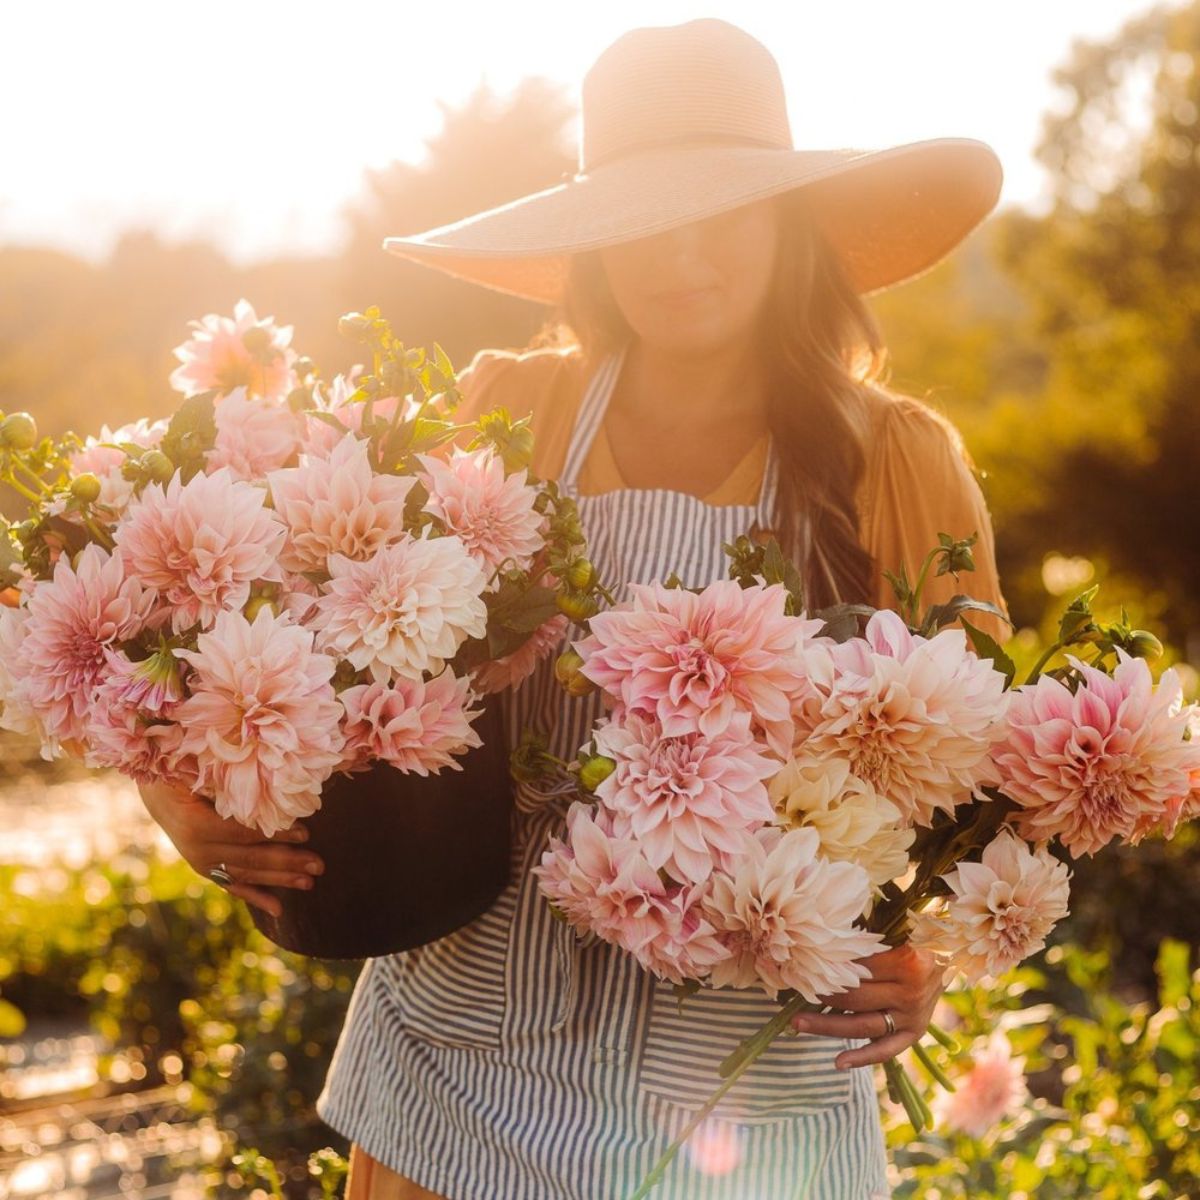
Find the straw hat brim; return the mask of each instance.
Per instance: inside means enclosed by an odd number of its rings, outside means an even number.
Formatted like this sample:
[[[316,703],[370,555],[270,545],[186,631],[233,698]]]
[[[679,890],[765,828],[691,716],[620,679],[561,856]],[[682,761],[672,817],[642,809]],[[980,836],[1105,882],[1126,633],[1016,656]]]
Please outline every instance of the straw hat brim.
[[[559,301],[570,255],[651,235],[801,186],[806,189],[813,216],[840,257],[856,290],[865,295],[923,274],[950,253],[995,207],[1003,178],[1000,160],[987,144],[974,139],[939,138],[877,150],[800,150],[735,146],[667,147],[631,154],[566,182],[446,225],[408,236],[386,238],[382,246],[389,252],[495,290],[547,304]]]

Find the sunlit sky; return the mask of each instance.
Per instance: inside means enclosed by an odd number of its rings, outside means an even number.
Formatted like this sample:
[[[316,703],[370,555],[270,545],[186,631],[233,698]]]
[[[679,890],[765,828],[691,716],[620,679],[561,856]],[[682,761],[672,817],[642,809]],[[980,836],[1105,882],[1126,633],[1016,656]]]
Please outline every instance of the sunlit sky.
[[[995,146],[1006,169],[1001,204],[1038,205],[1044,178],[1032,155],[1042,112],[1056,100],[1050,74],[1077,38],[1102,38],[1148,6],[1145,0],[757,0],[706,4],[620,0],[486,3],[443,0],[429,5],[371,0],[324,2],[253,0],[58,2],[0,0],[0,243],[50,244],[100,260],[125,228],[152,228],[168,239],[209,238],[240,262],[284,252],[336,251],[343,234],[341,206],[360,189],[363,169],[399,159],[419,162],[443,118],[437,102],[460,104],[482,80],[502,94],[531,73],[562,80],[577,98],[579,81],[599,53],[627,28],[714,16],[734,21],[764,42],[781,64],[796,146],[881,146],[936,136],[976,136]]]

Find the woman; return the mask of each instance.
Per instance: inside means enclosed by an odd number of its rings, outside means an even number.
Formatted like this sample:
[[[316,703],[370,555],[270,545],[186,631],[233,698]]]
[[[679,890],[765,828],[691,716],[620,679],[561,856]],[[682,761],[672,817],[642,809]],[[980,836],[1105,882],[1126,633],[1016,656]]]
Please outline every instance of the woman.
[[[961,585],[1000,605],[988,515],[955,432],[925,407],[878,385],[885,352],[860,294],[911,277],[942,257],[992,208],[1000,178],[994,155],[979,143],[947,140],[869,154],[793,150],[777,65],[757,40],[721,20],[630,31],[604,52],[584,81],[583,170],[562,186],[424,235],[388,240],[389,249],[486,285],[557,306],[545,335],[524,352],[481,351],[462,376],[465,420],[498,404],[533,418],[537,474],[556,478],[576,496],[594,560],[606,581],[662,580],[673,569],[691,586],[725,574],[722,545],[754,527],[775,532],[802,564],[809,604],[891,600],[882,570],[915,567],[940,532],[978,536],[976,574]],[[421,950],[369,961],[361,975],[318,1111],[353,1143],[350,1200],[612,1200],[628,1194],[714,1083],[718,1061],[776,1008],[754,992],[699,992],[678,1009],[671,990],[606,943],[581,944],[540,898],[530,873],[549,834],[560,831],[567,800],[520,787],[511,883],[487,914]],[[863,1200],[888,1193],[872,1065],[903,1050],[924,1030],[942,986],[940,969],[924,955],[898,948],[870,959],[871,979],[833,1001],[839,1012],[807,1017],[799,1037],[779,1039],[731,1093],[713,1137],[679,1160],[657,1193],[665,1199]],[[294,846],[256,841],[194,800],[147,789],[147,804],[197,870],[225,863],[234,893],[270,909],[276,902],[260,885],[303,886],[311,854]],[[546,664],[512,696],[510,737],[533,725],[549,732],[554,752],[572,757],[600,703],[566,701]],[[948,576],[932,581],[929,599],[945,599],[956,587]]]

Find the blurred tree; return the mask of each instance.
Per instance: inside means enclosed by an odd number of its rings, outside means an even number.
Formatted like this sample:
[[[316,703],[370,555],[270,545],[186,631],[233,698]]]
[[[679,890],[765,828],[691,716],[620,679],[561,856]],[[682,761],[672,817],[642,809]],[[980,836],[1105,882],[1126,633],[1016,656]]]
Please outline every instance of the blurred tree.
[[[541,324],[547,310],[542,306],[494,292],[385,253],[381,248],[384,237],[410,234],[456,221],[472,213],[501,205],[523,194],[556,186],[576,164],[568,136],[576,111],[561,85],[540,78],[525,79],[510,97],[500,100],[482,83],[459,110],[443,105],[444,127],[428,144],[428,155],[421,165],[400,162],[368,174],[366,194],[348,209],[352,237],[341,263],[340,290],[344,309],[379,304],[405,342],[416,345],[439,340],[458,367],[480,346],[524,346]]]
[[[1034,330],[1045,362],[1045,384],[998,414],[982,437],[999,471],[1024,481],[1024,496],[1007,496],[1001,566],[1013,568],[1044,550],[1104,557],[1158,598],[1171,638],[1200,657],[1200,541],[1190,529],[1195,505],[1195,461],[1200,448],[1200,74],[1200,2],[1181,6],[1157,8],[1128,23],[1110,42],[1076,44],[1070,61],[1055,74],[1067,103],[1047,116],[1038,155],[1052,174],[1054,205],[1046,216],[1013,213],[1000,227],[999,255],[1033,305]]]

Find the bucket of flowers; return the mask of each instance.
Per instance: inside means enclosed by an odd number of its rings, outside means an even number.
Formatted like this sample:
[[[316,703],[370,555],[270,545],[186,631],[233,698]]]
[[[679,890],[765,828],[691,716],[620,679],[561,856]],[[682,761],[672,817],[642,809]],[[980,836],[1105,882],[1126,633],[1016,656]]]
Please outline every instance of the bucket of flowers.
[[[578,521],[569,500],[528,472],[532,436],[500,409],[467,426],[455,424],[456,376],[442,349],[405,348],[375,308],[342,317],[338,328],[362,347],[371,361],[327,382],[290,345],[292,331],[240,301],[232,318],[210,315],[193,323],[170,383],[186,397],[168,421],[141,421],[88,438],[40,436],[29,413],[0,414],[0,477],[28,502],[28,516],[0,531],[0,568],[6,575],[0,618],[0,723],[40,738],[45,757],[70,752],[95,767],[185,788],[268,837],[303,819],[327,869],[310,891],[276,888],[282,916],[251,910],[260,928],[284,948],[316,956],[350,958],[390,953],[442,937],[486,909],[509,879],[511,788],[498,694],[527,675],[564,635],[581,599],[564,581],[584,555]]]
[[[729,545],[730,578],[700,589],[658,583],[633,585],[629,599],[594,616],[556,667],[578,695],[588,684],[603,691],[607,711],[571,765],[578,789],[561,837],[552,837],[535,872],[547,902],[581,937],[614,943],[675,990],[686,1015],[688,996],[710,988],[757,989],[780,1001],[778,1013],[724,1058],[710,1099],[693,1114],[632,1198],[642,1200],[663,1178],[674,1156],[709,1115],[736,1101],[739,1081],[779,1035],[804,1028],[804,1014],[837,1011],[839,996],[867,979],[869,955],[906,942],[926,949],[972,982],[1001,974],[1044,946],[1049,931],[1068,911],[1069,859],[1152,835],[1172,837],[1180,822],[1200,816],[1200,709],[1184,701],[1179,673],[1167,668],[1155,682],[1147,661],[1163,651],[1152,633],[1095,618],[1092,588],[1063,614],[1057,639],[1023,678],[998,641],[970,622],[980,610],[1003,620],[999,609],[963,594],[923,612],[920,592],[928,575],[972,570],[971,543],[942,535],[913,584],[896,575],[897,611],[848,606],[806,615],[796,572],[773,543]],[[884,1064],[888,1090],[919,1134],[933,1119],[922,1090],[893,1056]],[[936,1083],[953,1088],[929,1045],[893,1030],[889,1046],[907,1048]],[[941,1029],[930,1026],[933,1041],[951,1044]]]

